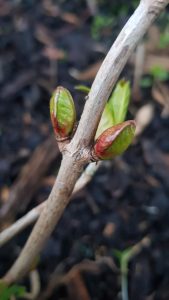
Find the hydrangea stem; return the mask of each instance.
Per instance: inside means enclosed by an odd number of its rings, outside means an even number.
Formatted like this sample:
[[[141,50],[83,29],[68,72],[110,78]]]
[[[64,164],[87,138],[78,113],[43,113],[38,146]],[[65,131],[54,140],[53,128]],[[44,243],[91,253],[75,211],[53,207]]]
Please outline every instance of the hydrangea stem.
[[[89,93],[89,97],[87,101],[77,130],[72,140],[68,145],[64,154],[62,162],[57,179],[55,183],[44,208],[28,240],[20,255],[14,264],[5,276],[3,280],[9,283],[13,282],[24,276],[29,270],[35,258],[41,250],[52,231],[55,227],[69,202],[69,199],[75,184],[84,166],[89,160],[88,152],[92,143],[106,102],[123,68],[136,45],[145,33],[153,21],[165,7],[169,2],[169,0],[141,0],[140,4],[120,33],[107,55],[94,81]]]

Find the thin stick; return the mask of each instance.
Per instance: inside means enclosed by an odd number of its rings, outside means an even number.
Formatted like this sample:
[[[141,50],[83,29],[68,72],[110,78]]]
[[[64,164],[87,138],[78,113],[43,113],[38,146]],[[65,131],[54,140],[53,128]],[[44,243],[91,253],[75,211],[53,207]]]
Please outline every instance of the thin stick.
[[[5,244],[11,239],[26,228],[37,220],[45,205],[46,201],[43,202],[43,203],[39,205],[34,208],[21,218],[9,227],[4,230],[0,233],[0,247],[1,247]],[[98,163],[90,163],[77,181],[72,194],[73,195],[76,193],[89,183],[90,181],[101,164],[100,162]]]
[[[75,184],[82,171],[85,164],[90,161],[90,151],[98,124],[106,102],[123,68],[136,45],[153,21],[169,2],[169,0],[141,0],[140,4],[132,16],[122,30],[106,57],[94,81],[89,94],[89,98],[85,105],[83,113],[76,132],[71,142],[66,146],[63,154],[63,158],[57,179],[50,194],[43,210],[27,242],[20,255],[12,267],[8,272],[3,279],[8,284],[22,278],[29,270],[35,258],[39,253],[58,222],[69,202],[69,200]]]

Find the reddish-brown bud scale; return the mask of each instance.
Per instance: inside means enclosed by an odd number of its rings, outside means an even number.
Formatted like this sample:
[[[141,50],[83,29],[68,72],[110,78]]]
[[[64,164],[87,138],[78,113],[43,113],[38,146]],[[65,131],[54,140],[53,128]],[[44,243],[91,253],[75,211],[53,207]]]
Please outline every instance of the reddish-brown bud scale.
[[[102,160],[111,159],[118,155],[122,154],[128,147],[131,143],[133,139],[136,126],[135,121],[131,120],[127,121],[111,127],[104,131],[98,138],[95,143],[92,154],[94,159],[97,160],[101,159]]]

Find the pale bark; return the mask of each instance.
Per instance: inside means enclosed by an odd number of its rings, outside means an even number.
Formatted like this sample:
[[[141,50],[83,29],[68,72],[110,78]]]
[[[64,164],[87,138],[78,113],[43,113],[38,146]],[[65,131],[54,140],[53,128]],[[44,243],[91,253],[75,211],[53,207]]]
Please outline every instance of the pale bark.
[[[142,0],[139,6],[122,30],[106,57],[94,81],[77,130],[70,144],[65,149],[62,162],[57,179],[51,193],[41,214],[26,244],[19,257],[3,279],[8,283],[10,283],[19,279],[27,273],[36,256],[38,255],[47,239],[58,222],[65,208],[69,202],[69,199],[74,187],[75,183],[83,169],[84,165],[90,160],[90,148],[92,144],[98,124],[106,102],[117,80],[119,75],[136,45],[153,21],[161,11],[169,2],[169,0]]]

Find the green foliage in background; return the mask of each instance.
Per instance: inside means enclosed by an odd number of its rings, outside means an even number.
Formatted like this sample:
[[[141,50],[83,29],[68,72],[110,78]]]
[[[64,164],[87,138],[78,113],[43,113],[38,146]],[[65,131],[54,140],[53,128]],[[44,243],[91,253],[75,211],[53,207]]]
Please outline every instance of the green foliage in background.
[[[91,27],[91,34],[94,40],[95,39],[99,39],[101,34],[101,31],[106,28],[111,27],[113,24],[113,18],[112,16],[104,15],[98,15],[94,17]]]
[[[169,72],[165,69],[163,67],[156,65],[158,66],[153,66],[153,67],[150,72],[150,73],[152,76],[154,80],[165,81],[169,79]]]
[[[143,77],[140,82],[140,86],[143,88],[148,88],[152,86],[154,81],[159,81],[161,82],[169,80],[169,72],[161,66],[157,65],[155,66],[153,66],[153,67],[150,71],[149,75]]]
[[[26,292],[25,287],[18,285],[12,285],[8,287],[5,283],[1,282],[0,283],[0,300],[10,300],[12,296],[17,297],[17,299],[21,298],[25,293]]]
[[[168,47],[169,45],[169,26],[167,26],[164,31],[160,34],[159,47],[160,49],[164,49]]]

